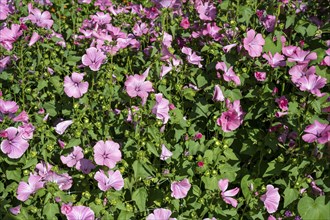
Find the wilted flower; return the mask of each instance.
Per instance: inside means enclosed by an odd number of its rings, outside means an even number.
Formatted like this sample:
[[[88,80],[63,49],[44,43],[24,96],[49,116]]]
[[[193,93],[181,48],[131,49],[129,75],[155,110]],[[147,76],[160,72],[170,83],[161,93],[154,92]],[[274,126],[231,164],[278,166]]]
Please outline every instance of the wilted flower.
[[[218,183],[218,186],[221,191],[221,195],[222,199],[228,204],[232,204],[231,205],[236,208],[237,206],[237,200],[233,198],[231,198],[239,193],[239,188],[237,187],[233,189],[229,190],[227,190],[229,181],[228,179],[220,179]]]
[[[164,144],[162,144],[162,151],[160,157],[161,160],[166,160],[170,158],[173,154],[172,152],[168,150]]]

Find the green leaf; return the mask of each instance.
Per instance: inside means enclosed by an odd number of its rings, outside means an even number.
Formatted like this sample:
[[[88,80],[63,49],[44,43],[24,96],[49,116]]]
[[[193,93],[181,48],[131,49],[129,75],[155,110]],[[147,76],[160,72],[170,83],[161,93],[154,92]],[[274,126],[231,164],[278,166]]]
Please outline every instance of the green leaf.
[[[327,203],[329,204],[325,204],[325,196],[321,196],[316,199],[315,201],[311,198],[307,196],[306,196],[301,199],[300,200],[298,204],[298,211],[302,218],[303,219],[318,219],[320,220],[325,219],[329,219],[330,213],[330,202]]]
[[[290,15],[292,16],[287,16],[286,19],[285,29],[286,29],[292,25],[293,23],[294,25],[296,15]]]
[[[283,208],[287,207],[290,204],[297,199],[298,199],[299,194],[297,190],[290,188],[286,188],[284,192],[284,204]]]
[[[132,167],[133,167],[134,175],[135,179],[141,178],[145,178],[151,176],[153,176],[153,174],[147,171],[145,167],[141,162],[136,160],[133,164]]]
[[[307,26],[307,30],[306,33],[307,31],[307,36],[314,36],[317,30],[317,26],[313,25],[314,24],[309,24],[308,28]]]
[[[6,178],[9,180],[14,180],[18,182],[21,180],[21,169],[19,168],[14,169],[16,170],[6,170]]]
[[[56,90],[56,91],[59,95],[63,89],[63,86],[61,82],[60,82],[61,80],[59,76],[52,76],[50,79],[50,81],[53,85]]]
[[[60,213],[59,212],[59,209],[58,204],[54,203],[48,203],[44,206],[43,211],[43,215],[46,216],[46,219],[53,220],[57,220],[56,214]]]
[[[141,212],[145,211],[146,207],[146,204],[148,195],[147,190],[143,187],[142,187],[138,189],[133,192],[132,197],[132,201],[133,199],[136,203],[136,204]]]
[[[44,80],[40,80],[38,83],[37,90],[40,91],[44,88],[48,86],[48,81]]]
[[[213,176],[214,177],[209,177],[203,176],[202,178],[203,184],[204,182],[205,189],[212,190],[218,190],[218,183],[219,179],[217,177]]]
[[[79,146],[81,144],[81,140],[79,139],[71,139],[67,145],[66,144],[66,148],[70,148],[74,146]]]
[[[195,101],[195,98],[194,98],[196,94],[196,91],[191,88],[187,88],[182,90],[182,95],[187,99],[193,101]]]
[[[244,199],[249,199],[247,198],[251,197],[251,192],[249,188],[249,187],[252,182],[251,179],[249,182],[250,175],[246,175],[242,178],[241,183],[241,188],[243,195],[246,198]]]
[[[57,112],[56,113],[56,108],[54,104],[48,102],[46,103],[42,106],[46,109],[46,113],[49,113],[50,116],[56,116]]]
[[[122,219],[129,220],[134,216],[134,213],[133,212],[129,212],[124,210],[122,210],[119,215],[118,218],[118,219]]]
[[[228,160],[239,160],[235,154],[232,149],[228,148],[224,151],[224,154]]]
[[[201,74],[198,75],[196,81],[197,79],[197,86],[200,88],[207,84],[208,82],[206,78]]]
[[[306,31],[306,27],[302,25],[299,25],[295,27],[295,31],[299,33],[303,36],[305,35]]]

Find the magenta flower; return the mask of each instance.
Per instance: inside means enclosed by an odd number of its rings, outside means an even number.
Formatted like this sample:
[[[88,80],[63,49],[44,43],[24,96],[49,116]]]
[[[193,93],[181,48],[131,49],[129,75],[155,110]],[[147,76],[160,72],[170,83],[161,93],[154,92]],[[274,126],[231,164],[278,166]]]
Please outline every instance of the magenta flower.
[[[199,15],[199,18],[202,20],[207,21],[211,21],[215,19],[217,11],[215,6],[211,3],[207,1],[208,2],[200,2],[196,9]]]
[[[101,170],[95,173],[94,179],[98,181],[98,185],[99,189],[105,192],[113,188],[118,191],[122,189],[124,186],[124,182],[123,178],[119,170],[115,171],[109,170],[106,176],[103,170]]]
[[[146,218],[146,220],[170,220],[174,218],[170,218],[170,217],[172,213],[170,210],[162,208],[158,208],[153,211],[153,213],[149,214]]]
[[[44,182],[42,182],[41,177],[37,175],[31,174],[30,175],[28,181],[28,183],[24,182],[20,182],[17,189],[17,199],[24,202],[24,201],[28,200],[29,196],[32,194],[33,194],[40,189],[44,187]]]
[[[79,73],[73,72],[71,77],[67,76],[64,79],[64,91],[68,96],[69,97],[79,98],[83,96],[87,91],[89,86],[88,82],[82,82],[84,74],[82,72],[81,74]]]
[[[16,113],[19,107],[16,102],[12,101],[5,101],[1,99],[0,100],[0,112],[4,114],[15,113]]]
[[[7,154],[9,158],[16,159],[21,157],[25,152],[29,146],[28,142],[25,140],[23,138],[20,133],[19,133],[17,128],[13,127],[10,127],[5,130],[7,134],[7,139],[3,140],[1,143],[1,151],[5,154]]]
[[[61,212],[64,216],[65,215],[69,214],[72,210],[72,203],[66,204],[64,202],[61,206]]]
[[[33,32],[33,33],[30,39],[28,46],[30,47],[34,44],[40,39],[40,35],[36,32]]]
[[[323,124],[315,120],[313,124],[307,126],[304,131],[306,134],[303,135],[302,138],[305,142],[310,143],[316,141],[321,144],[324,144],[330,141],[330,126],[327,124]]]
[[[225,81],[229,82],[232,81],[237,85],[240,85],[241,83],[240,79],[235,73],[232,66],[228,68],[225,62],[218,62],[216,65],[216,69],[218,70],[222,70],[224,73],[223,77]]]
[[[154,91],[152,87],[152,83],[149,81],[145,81],[145,80],[147,77],[148,76],[149,68],[141,75],[134,74],[136,75],[133,76],[128,76],[127,80],[125,82],[125,88],[129,96],[133,98],[134,97],[139,96],[142,100],[142,105],[144,105],[145,104],[148,97],[149,93],[150,92]]]
[[[161,119],[163,122],[163,124],[166,124],[168,121],[170,117],[169,114],[169,101],[166,99],[162,97],[164,96],[160,93],[159,93],[155,95],[156,99],[156,103],[152,109],[152,113],[156,115],[156,118]]]
[[[168,150],[164,144],[162,144],[162,151],[160,157],[160,159],[164,161],[170,158],[173,154],[172,152]]]
[[[266,59],[267,60],[269,65],[274,68],[277,67],[281,66],[285,66],[286,65],[285,61],[285,57],[282,55],[278,53],[275,53],[274,57],[271,52],[268,52],[268,54],[264,53],[262,57]]]
[[[316,60],[317,58],[317,54],[315,52],[305,51],[298,47],[294,50],[293,54],[290,55],[288,59],[289,62],[296,62],[300,64],[305,64],[309,63],[312,60]]]
[[[200,55],[199,57],[196,53],[197,52],[193,52],[191,48],[185,47],[184,47],[181,49],[182,53],[183,53],[187,55],[187,59],[188,63],[195,64],[193,65],[198,65],[199,69],[200,68],[202,67],[201,61],[203,61],[203,60]]]
[[[74,122],[71,120],[65,120],[67,121],[63,121],[57,124],[55,128],[55,132],[61,135],[66,131],[66,129]]]
[[[256,34],[256,32],[252,29],[247,32],[247,37],[243,39],[244,45],[244,47],[248,52],[251,57],[260,57],[263,49],[263,45],[265,44],[265,41],[260,33]]]
[[[265,81],[266,79],[266,72],[255,72],[254,75],[257,81]]]
[[[188,29],[190,26],[189,19],[185,17],[185,18],[182,19],[180,23],[180,26],[184,29]]]
[[[101,65],[106,58],[106,57],[103,52],[98,50],[97,48],[93,47],[86,49],[86,54],[82,56],[82,62],[85,66],[89,66],[89,68],[93,71],[97,71],[99,70]]]
[[[308,91],[318,97],[321,97],[325,94],[321,94],[320,89],[324,87],[326,84],[326,78],[323,78],[314,74],[307,76],[305,76],[300,78],[297,83],[301,86],[298,88],[302,91]]]
[[[190,184],[188,179],[186,178],[180,181],[174,181],[171,185],[171,192],[172,190],[171,196],[175,198],[175,199],[179,199],[184,198],[188,195],[187,194],[191,187],[191,184]]]
[[[271,213],[269,214],[276,212],[278,208],[280,200],[280,195],[278,192],[278,188],[273,188],[275,187],[271,185],[267,185],[267,190],[265,194],[260,197],[261,201],[263,201],[268,213]]]
[[[219,85],[215,85],[213,96],[212,100],[216,102],[223,101],[225,100],[225,98],[221,89]]]
[[[120,150],[119,149],[120,147],[118,143],[111,141],[105,141],[107,142],[101,141],[99,141],[95,144],[94,149],[94,159],[97,165],[104,165],[110,168],[111,169],[115,167],[117,162],[119,162],[121,159],[122,155]]]
[[[229,180],[227,179],[220,179],[218,183],[218,186],[221,191],[221,196],[224,201],[228,204],[230,204],[234,207],[236,208],[238,203],[236,199],[232,198],[234,196],[238,194],[239,192],[239,188],[237,187],[233,189],[227,191]]]
[[[4,28],[0,30],[0,45],[6,49],[7,51],[11,51],[13,49],[13,45],[12,45],[23,33],[21,29],[20,30],[20,25],[16,24],[12,24],[11,29],[4,27]]]
[[[83,150],[79,146],[75,146],[72,148],[74,148],[72,152],[67,156],[63,156],[63,154],[60,158],[63,164],[65,164],[69,167],[71,167],[75,166],[78,162],[80,160],[84,157]]]
[[[272,15],[268,15],[264,16],[261,20],[261,21],[267,32],[273,32],[275,27],[276,21],[276,16]]]
[[[84,206],[72,206],[71,209],[67,215],[66,213],[67,220],[93,220],[95,219],[95,215],[93,211],[93,210],[88,207]]]
[[[33,7],[31,3],[29,3],[28,6],[28,10],[30,14],[29,15],[27,18],[28,19],[34,24],[35,24],[39,27],[46,28],[46,29],[50,29],[52,26],[54,22],[51,18],[51,16],[50,12],[46,11],[42,13],[41,12],[39,9]]]
[[[288,109],[288,101],[285,96],[281,96],[280,98],[276,98],[275,101],[279,106],[279,108],[283,111],[287,111]]]

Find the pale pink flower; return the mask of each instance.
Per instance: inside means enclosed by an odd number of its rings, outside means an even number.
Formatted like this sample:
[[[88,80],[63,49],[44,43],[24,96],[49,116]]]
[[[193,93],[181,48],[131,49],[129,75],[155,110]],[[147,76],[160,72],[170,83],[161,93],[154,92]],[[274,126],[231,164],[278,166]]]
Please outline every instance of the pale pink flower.
[[[30,39],[28,46],[30,47],[34,44],[40,39],[40,35],[36,32],[33,32],[33,33]]]
[[[72,177],[67,174],[68,173],[58,174],[52,171],[49,171],[45,177],[45,181],[48,182],[52,182],[57,184],[60,190],[67,190],[71,188],[72,186],[73,180],[72,182]]]
[[[168,150],[164,144],[162,144],[162,151],[160,157],[160,159],[164,161],[170,158],[173,154],[172,152]]]
[[[115,167],[117,162],[119,162],[121,159],[122,155],[120,150],[119,149],[120,147],[118,143],[111,141],[105,141],[107,142],[101,141],[99,141],[95,144],[94,149],[94,159],[97,165],[104,165],[110,168],[111,169]]]
[[[124,186],[124,180],[119,170],[115,171],[109,170],[106,175],[103,170],[101,170],[95,173],[94,179],[98,181],[98,185],[99,189],[103,191],[107,191],[113,188],[118,191],[122,189]]]
[[[84,74],[82,72],[81,74],[79,73],[73,72],[71,77],[67,76],[64,79],[64,91],[67,95],[69,97],[79,98],[83,96],[87,91],[89,86],[88,82],[82,82]]]
[[[310,62],[312,60],[316,60],[317,58],[317,54],[315,52],[305,51],[298,47],[297,47],[295,51],[289,56],[288,61],[291,62],[296,62],[300,64],[306,64]]]
[[[92,162],[92,161],[88,159],[83,158],[79,160],[76,164],[76,169],[81,171],[85,174],[89,174],[95,167],[95,166]]]
[[[62,163],[67,165],[68,167],[72,167],[76,165],[78,161],[82,159],[84,157],[83,150],[82,148],[78,146],[74,146],[73,149],[73,151],[67,156],[63,156],[62,154],[60,158],[62,162]]]
[[[196,53],[197,52],[193,52],[191,48],[185,47],[184,47],[181,49],[182,53],[183,53],[187,55],[187,59],[188,63],[195,64],[193,65],[198,65],[199,69],[200,68],[202,67],[201,61],[203,61],[203,60],[200,55],[199,57]]]
[[[188,29],[190,26],[189,19],[186,17],[182,19],[180,23],[180,26],[184,29]]]
[[[164,32],[162,43],[164,45],[168,47],[171,47],[171,45],[173,38],[171,35],[166,32]]]
[[[10,58],[11,60],[10,56],[5,56],[4,58],[0,59],[0,73],[5,69],[6,69],[10,62]],[[2,92],[0,90],[0,97],[2,96]]]
[[[321,65],[328,66],[330,66],[330,48],[327,50],[326,51],[327,57],[326,55],[322,61],[321,60]]]
[[[200,2],[196,9],[199,15],[199,18],[202,20],[207,21],[211,21],[215,19],[217,11],[215,6],[210,2],[206,1],[207,2]]]
[[[4,114],[15,113],[16,113],[19,107],[15,101],[5,101],[1,99],[0,100],[0,112]]]
[[[266,72],[255,72],[254,75],[258,82],[259,81],[265,81],[266,79]]]
[[[66,213],[67,220],[93,220],[95,219],[95,215],[93,211],[93,210],[88,207],[84,206],[72,206],[71,209],[67,215]]]
[[[218,182],[218,186],[221,191],[221,196],[224,201],[228,204],[230,204],[234,207],[236,208],[238,203],[237,204],[237,200],[233,198],[231,198],[239,193],[239,188],[237,187],[233,189],[229,190],[227,190],[229,181],[228,179],[220,179]]]
[[[9,210],[11,214],[12,213],[14,215],[18,215],[20,212],[21,207],[19,204],[18,206],[10,208]]]
[[[12,45],[23,33],[21,29],[20,30],[20,25],[16,24],[12,24],[11,29],[4,27],[4,28],[0,30],[0,45],[6,49],[7,51],[11,51],[13,49],[13,45]]]
[[[280,195],[278,192],[279,189],[277,188],[273,188],[275,187],[271,185],[267,185],[267,190],[265,194],[260,197],[261,201],[263,201],[268,213],[271,213],[269,214],[276,212],[278,208],[280,200]]]
[[[51,16],[50,12],[46,11],[42,12],[38,9],[33,7],[31,3],[29,3],[28,6],[29,16],[26,18],[29,20],[34,24],[35,24],[39,27],[50,29],[52,26],[54,22],[51,18]]]
[[[93,71],[97,71],[100,69],[101,65],[106,58],[106,57],[102,51],[100,51],[96,48],[95,47],[91,47],[86,50],[86,54],[82,56],[82,62],[85,66],[89,66],[89,68]]]
[[[61,206],[61,212],[64,216],[65,215],[69,214],[72,210],[72,203],[66,204],[64,202]]]
[[[300,78],[297,83],[301,86],[298,88],[302,91],[308,91],[318,97],[322,97],[323,95],[322,93],[321,95],[320,89],[324,87],[326,84],[326,78],[321,77],[314,74],[311,75],[307,76],[305,76]]]
[[[63,121],[57,124],[55,128],[55,132],[58,134],[62,135],[66,130],[73,122],[72,120],[65,120],[67,121]]]
[[[287,111],[288,109],[288,101],[286,97],[284,96],[279,97],[281,98],[276,98],[275,101],[279,106],[279,108],[283,111]]]
[[[28,142],[22,137],[17,128],[13,127],[10,127],[5,130],[5,131],[7,135],[7,139],[3,140],[1,143],[1,151],[5,154],[7,154],[9,158],[16,159],[21,157],[25,152],[29,146]]]
[[[281,66],[285,66],[286,65],[284,56],[278,53],[275,53],[274,57],[271,52],[268,52],[268,54],[264,53],[262,57],[266,59],[267,60],[269,65],[274,68],[277,67]]]
[[[19,134],[23,139],[28,140],[33,138],[33,133],[35,129],[35,127],[30,123],[23,123],[23,125],[18,127],[18,130]]]
[[[133,28],[133,33],[134,35],[139,37],[140,36],[147,34],[149,30],[146,23],[142,22],[141,24],[136,23]]]
[[[160,76],[161,79],[172,70],[173,67],[171,65],[169,66],[162,65],[161,69]]]
[[[283,46],[282,48],[282,52],[285,56],[289,57],[293,55],[297,49],[299,47],[295,46],[289,45],[291,46]],[[283,45],[285,43],[284,41]]]
[[[24,123],[28,122],[29,118],[28,114],[24,111],[23,110],[20,114],[13,118],[13,121],[16,122],[26,122]]]
[[[190,191],[191,185],[188,179],[186,178],[180,181],[174,181],[171,185],[171,192],[172,190],[171,196],[175,198],[175,199],[179,199],[184,198],[187,196],[189,189]]]
[[[216,102],[223,101],[225,100],[225,98],[221,89],[219,85],[215,85],[213,96],[212,100]]]
[[[226,53],[228,53],[233,47],[237,46],[237,43],[233,44],[231,44],[223,47],[223,51]]]
[[[312,66],[308,68],[308,64],[298,64],[294,66],[289,70],[289,74],[291,75],[291,79],[293,83],[298,84],[299,79],[303,77],[304,76],[314,75],[316,73],[316,69],[315,66]]]
[[[263,45],[265,44],[265,41],[260,33],[256,34],[256,32],[252,29],[247,32],[247,37],[243,39],[244,45],[244,47],[248,52],[251,57],[260,57],[263,49]]]
[[[148,75],[149,69],[149,67],[142,75],[138,75],[136,74],[133,76],[128,76],[127,80],[125,82],[125,88],[127,92],[130,97],[134,97],[139,96],[142,100],[142,105],[144,105],[145,104],[148,97],[149,93],[150,92],[154,91],[152,87],[152,83],[149,81],[145,81]]]
[[[50,164],[43,161],[41,162],[36,165],[36,169],[35,169],[39,176],[43,178],[45,178],[51,170],[52,167],[54,167]]]
[[[31,174],[30,175],[28,181],[28,183],[24,182],[20,182],[17,189],[17,199],[24,202],[24,201],[28,200],[28,199],[32,193],[33,194],[40,189],[44,187],[44,182],[42,182],[41,177],[37,175]]]
[[[305,142],[310,143],[314,143],[312,142],[316,141],[321,144],[324,144],[330,141],[330,126],[327,124],[325,124],[318,122],[316,119],[313,124],[307,126],[303,132],[308,133],[303,135],[302,138]]]
[[[6,20],[10,12],[9,6],[7,2],[5,1],[4,3],[0,2],[0,13],[1,11],[0,16],[0,21],[2,20]]]
[[[218,62],[216,65],[216,69],[218,70],[222,70],[224,72],[223,76],[224,80],[228,82],[233,81],[236,85],[240,85],[241,83],[240,79],[235,73],[233,70],[233,67],[231,66],[228,68],[225,62]]]
[[[158,208],[153,211],[153,213],[149,214],[146,218],[146,220],[170,220],[174,218],[170,218],[170,217],[172,213],[170,210],[162,208]]]
[[[163,122],[163,124],[166,124],[168,121],[170,117],[169,114],[169,101],[166,99],[162,97],[164,96],[160,93],[159,93],[155,95],[156,99],[156,103],[152,109],[152,113],[156,115],[156,118],[161,119]]]
[[[233,104],[229,103],[229,100],[226,100],[226,104],[228,109],[227,111],[222,113],[220,118],[217,119],[217,124],[223,128],[221,129],[225,132],[229,132],[237,129],[243,122],[243,118],[245,113],[242,111],[239,100],[234,101],[234,103]]]

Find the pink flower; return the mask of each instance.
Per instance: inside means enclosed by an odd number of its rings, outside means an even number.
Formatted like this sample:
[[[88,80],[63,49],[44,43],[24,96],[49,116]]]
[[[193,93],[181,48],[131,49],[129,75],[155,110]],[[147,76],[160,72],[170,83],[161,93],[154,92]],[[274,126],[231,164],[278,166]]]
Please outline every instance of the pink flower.
[[[45,177],[45,181],[48,182],[52,182],[57,184],[60,190],[67,190],[71,188],[72,186],[73,180],[72,182],[72,177],[70,176],[66,173],[62,174],[58,174],[52,171],[49,171]]]
[[[12,213],[14,215],[18,215],[20,212],[21,207],[19,204],[18,206],[10,208],[9,210],[11,214]]]
[[[33,33],[30,39],[28,46],[30,47],[34,44],[40,39],[40,35],[36,32],[33,32]]]
[[[46,163],[42,161],[43,162],[38,163],[36,166],[36,171],[37,171],[39,176],[43,178],[45,178],[51,170],[52,166],[51,164],[47,163]]]
[[[280,53],[275,53],[274,57],[271,52],[268,52],[268,56],[267,54],[263,54],[263,56],[261,56],[267,60],[269,65],[274,68],[277,67],[281,66],[285,66],[286,65],[284,56],[279,54]]]
[[[231,109],[227,111],[222,113],[220,118],[217,119],[217,124],[223,128],[221,129],[225,132],[229,132],[235,130],[240,126],[241,122],[241,120],[238,114],[235,110],[233,110]]]
[[[28,183],[24,182],[20,182],[17,189],[17,199],[24,202],[25,201],[29,198],[30,195],[35,193],[38,190],[44,187],[44,182],[42,182],[41,177],[37,175],[31,174],[30,175],[28,181]]]
[[[10,29],[6,27],[0,30],[0,45],[6,49],[7,51],[11,51],[13,47],[13,45],[12,45],[23,33],[21,29],[20,30],[20,25],[16,24],[12,24],[11,29]]]
[[[95,173],[94,179],[98,181],[98,186],[100,190],[104,191],[104,192],[109,190],[112,188],[113,188],[118,191],[122,189],[124,186],[124,181],[121,174],[118,170],[114,172],[115,171],[110,170],[107,172],[108,176],[105,174],[103,170],[101,170]]]
[[[298,83],[299,79],[303,77],[304,76],[314,75],[316,73],[316,69],[315,66],[310,66],[312,67],[308,68],[308,64],[298,64],[294,66],[289,70],[289,74],[291,75],[291,79],[293,83],[298,84],[298,85],[299,87],[299,83]]]
[[[28,19],[34,24],[35,24],[39,27],[46,28],[46,29],[50,29],[52,26],[54,22],[51,18],[51,14],[47,11],[46,11],[42,13],[41,12],[39,9],[33,7],[31,3],[29,3],[28,6],[28,10],[30,14],[29,15],[27,18]]]
[[[200,2],[196,9],[199,15],[199,18],[202,20],[207,21],[211,21],[215,19],[217,11],[215,6],[211,3],[207,1],[207,2],[204,3]]]
[[[5,130],[7,134],[7,139],[3,140],[1,143],[1,151],[5,154],[7,154],[9,158],[16,159],[21,157],[25,152],[29,146],[28,142],[22,138],[21,134],[19,133],[17,128],[13,127],[10,127]]]
[[[200,162],[197,162],[198,167],[203,167],[204,166],[204,162],[202,161],[198,161]]]
[[[24,111],[23,110],[20,114],[13,118],[13,121],[16,122],[26,122],[24,123],[28,122],[29,118],[28,114]]]
[[[275,27],[276,21],[276,16],[272,15],[267,15],[261,19],[261,21],[267,32],[273,32]]]
[[[267,185],[267,190],[265,194],[260,197],[261,201],[263,201],[268,213],[271,213],[269,214],[276,212],[278,208],[280,200],[280,195],[278,192],[278,188],[273,188],[275,187],[271,185]]]
[[[265,41],[260,33],[256,34],[256,32],[252,29],[247,32],[247,37],[243,39],[244,45],[244,47],[248,52],[251,57],[257,57],[261,56],[261,53],[263,49],[263,45],[265,44]]]
[[[82,62],[85,66],[89,66],[89,68],[93,71],[97,71],[99,70],[101,65],[106,58],[106,57],[103,52],[98,50],[97,48],[93,47],[86,49],[86,54],[82,56]]]
[[[32,139],[33,137],[33,133],[35,129],[35,127],[30,123],[23,123],[23,125],[18,127],[18,131],[20,136],[25,140]]]
[[[170,158],[173,154],[172,152],[168,150],[164,144],[162,144],[162,151],[160,157],[160,159],[164,161]]]
[[[307,76],[305,76],[299,79],[297,83],[301,86],[298,88],[302,91],[308,91],[317,96],[318,97],[322,97],[323,95],[321,93],[319,89],[323,88],[325,86],[326,82],[326,78],[323,78],[314,74]]]
[[[321,61],[321,65],[328,66],[330,66],[330,47],[327,51],[326,49],[326,54],[329,56],[325,56],[325,58]]]
[[[162,208],[157,208],[159,209],[155,209],[152,214],[149,214],[146,218],[146,220],[170,220],[174,218],[170,218],[170,217],[172,213],[170,210]]]
[[[74,122],[71,120],[65,120],[67,121],[63,121],[57,124],[55,128],[55,132],[61,135],[66,131],[66,129]]]
[[[15,113],[16,113],[19,107],[16,102],[12,101],[5,101],[1,99],[0,100],[0,112],[4,114]]]
[[[160,75],[161,80],[165,75],[171,71],[173,67],[171,65],[169,66],[162,65]]]
[[[184,29],[188,29],[190,26],[189,19],[186,17],[182,19],[180,23],[180,26]]]
[[[0,73],[5,69],[7,69],[5,68],[9,65],[10,61],[10,58],[11,60],[10,56],[5,56],[4,58],[0,59]],[[2,92],[0,90],[0,97],[2,96]]]
[[[64,82],[64,91],[68,96],[69,97],[79,98],[83,96],[87,91],[89,86],[88,82],[82,82],[84,74],[73,72],[71,77],[67,76],[65,77]]]
[[[225,100],[225,98],[221,89],[219,85],[215,85],[213,96],[212,100],[216,102],[223,101]]]
[[[117,162],[119,162],[121,159],[122,155],[120,150],[119,149],[120,147],[118,143],[111,141],[105,141],[107,142],[101,141],[99,141],[95,144],[94,149],[94,159],[97,165],[104,165],[110,168],[111,169],[115,167]]]
[[[224,80],[228,82],[233,81],[236,85],[240,85],[241,83],[240,79],[235,73],[232,66],[228,68],[225,62],[218,62],[216,65],[216,69],[224,71],[224,75],[223,76]]]
[[[285,96],[281,96],[280,98],[276,98],[275,101],[279,106],[279,108],[283,111],[287,111],[288,109],[288,101]]]
[[[233,47],[237,46],[237,43],[233,44],[231,44],[223,47],[223,51],[226,53],[228,53]]]
[[[71,211],[67,214],[66,213],[67,220],[93,220],[95,219],[95,215],[93,211],[88,207],[84,206],[72,206],[72,207]]]
[[[149,81],[145,81],[146,77],[147,78],[149,70],[149,67],[142,75],[138,75],[136,74],[133,76],[128,76],[127,80],[125,82],[125,88],[127,92],[130,97],[134,97],[139,96],[142,100],[142,105],[144,105],[145,104],[148,97],[149,93],[150,92],[154,91],[152,87],[152,83]]]
[[[229,180],[227,179],[220,179],[218,183],[218,186],[221,191],[221,195],[222,199],[228,204],[232,204],[231,205],[236,208],[238,203],[237,204],[237,200],[232,198],[234,196],[238,194],[239,192],[239,188],[237,187],[233,189],[226,191],[228,187]]]
[[[61,212],[64,216],[65,215],[69,214],[72,210],[72,204],[71,203],[67,204],[63,203],[61,207]]]
[[[181,49],[182,53],[183,53],[187,55],[187,59],[188,63],[195,64],[193,65],[198,65],[199,69],[200,68],[202,67],[201,61],[203,61],[203,60],[200,55],[199,57],[196,53],[197,52],[193,52],[191,48],[185,47],[184,47]]]
[[[324,144],[330,141],[330,126],[327,124],[323,124],[315,120],[313,124],[307,126],[304,131],[306,134],[303,135],[302,138],[305,142],[310,143],[316,141],[321,144]]]
[[[310,62],[312,60],[316,60],[317,58],[317,54],[315,52],[305,51],[298,47],[296,49],[289,57],[288,60],[290,62],[296,62],[300,64],[306,64]]]
[[[159,93],[155,95],[156,99],[156,103],[152,109],[152,113],[156,115],[156,118],[161,119],[163,122],[163,124],[166,124],[168,121],[170,117],[169,114],[169,101],[166,99],[162,97],[164,96],[160,93]]]
[[[186,178],[181,181],[174,181],[171,185],[171,192],[172,190],[171,196],[175,198],[175,199],[179,199],[184,198],[188,195],[187,194],[191,187],[191,184],[190,184],[188,179]]]
[[[194,138],[199,140],[200,138],[201,140],[203,136],[202,133],[198,132],[199,133],[196,133]]]
[[[255,72],[254,75],[258,82],[259,81],[265,81],[266,79],[266,72]]]
[[[72,148],[74,148],[72,152],[67,156],[63,156],[63,154],[60,158],[63,164],[65,164],[69,167],[72,167],[76,165],[78,161],[82,159],[84,156],[82,148],[79,147],[79,146],[75,146]]]
[[[298,47],[290,45],[291,46],[285,46],[287,47],[283,46],[282,48],[282,52],[285,56],[289,57],[293,55],[297,49]],[[282,42],[283,44],[286,42]]]
[[[147,27],[146,23],[141,23],[140,25],[137,23],[136,23],[133,28],[133,34],[136,36],[141,36],[148,33],[149,29]]]
[[[81,171],[85,174],[89,174],[91,171],[91,170],[95,168],[95,166],[92,162],[92,161],[88,159],[83,158],[79,160],[76,164],[76,169]]]

